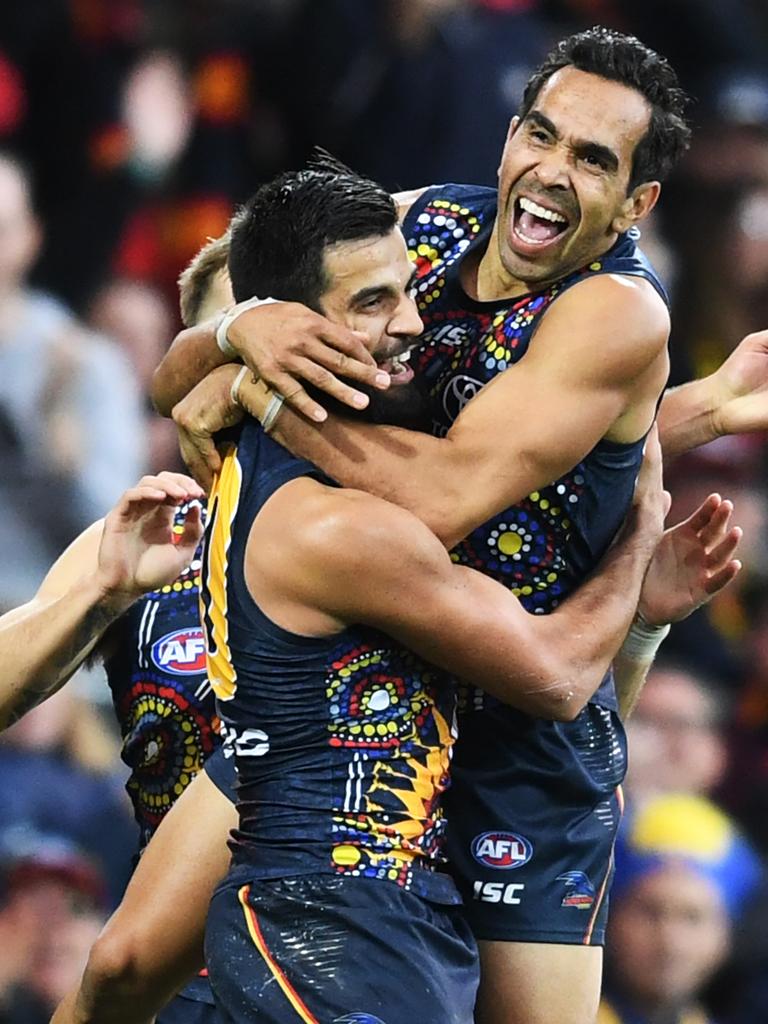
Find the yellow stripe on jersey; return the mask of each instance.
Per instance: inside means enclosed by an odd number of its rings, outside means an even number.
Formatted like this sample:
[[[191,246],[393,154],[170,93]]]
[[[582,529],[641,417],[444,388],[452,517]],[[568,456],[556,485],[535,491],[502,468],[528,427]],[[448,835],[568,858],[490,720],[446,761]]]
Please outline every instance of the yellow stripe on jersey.
[[[201,610],[206,636],[207,671],[212,688],[218,699],[226,701],[234,698],[237,686],[237,675],[232,662],[229,646],[227,583],[228,559],[232,536],[232,527],[238,508],[242,485],[242,472],[235,445],[229,445],[225,450],[221,470],[214,482],[209,499],[208,535],[206,540],[201,593]]]

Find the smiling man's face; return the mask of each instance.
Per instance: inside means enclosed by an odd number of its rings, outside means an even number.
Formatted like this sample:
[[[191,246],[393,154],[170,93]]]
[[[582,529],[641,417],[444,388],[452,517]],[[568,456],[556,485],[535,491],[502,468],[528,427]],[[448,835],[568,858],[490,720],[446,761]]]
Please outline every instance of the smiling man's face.
[[[648,129],[651,108],[641,94],[628,86],[567,66],[546,81],[526,118],[512,123],[499,170],[498,257],[506,274],[515,280],[544,285],[569,274],[602,255],[612,245],[617,235],[646,214],[648,184],[642,184],[628,194],[634,150]]]
[[[319,308],[331,320],[366,335],[366,346],[376,359],[379,366],[390,374],[391,386],[384,392],[355,383],[355,387],[369,394],[370,404],[364,415],[373,421],[420,427],[423,421],[424,404],[412,384],[414,375],[407,358],[423,329],[414,296],[415,269],[408,258],[406,245],[399,227],[388,234],[329,246],[324,252],[323,265],[327,286],[320,299]]]

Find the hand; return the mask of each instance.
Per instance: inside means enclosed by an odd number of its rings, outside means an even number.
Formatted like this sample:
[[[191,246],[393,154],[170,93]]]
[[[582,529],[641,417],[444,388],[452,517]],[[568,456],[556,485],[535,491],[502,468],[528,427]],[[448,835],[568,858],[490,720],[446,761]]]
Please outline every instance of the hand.
[[[664,533],[651,560],[641,591],[639,610],[643,618],[651,625],[662,625],[682,620],[730,583],[741,569],[741,562],[732,558],[742,535],[741,529],[731,525],[733,504],[712,493],[689,518]]]
[[[654,424],[647,436],[644,449],[644,455],[636,483],[633,502],[641,523],[647,533],[649,541],[654,548],[663,531],[665,519],[671,503],[670,494],[663,489],[663,473],[662,456],[657,426]]]
[[[768,330],[747,335],[711,377],[715,392],[714,406],[712,412],[717,436],[768,430]]]
[[[210,488],[214,474],[221,469],[221,459],[215,445],[213,438],[218,431],[234,425],[244,417],[243,409],[232,400],[232,386],[241,369],[239,365],[227,364],[212,371],[201,381],[173,408],[172,415],[178,431],[181,454],[191,474],[207,492]]]
[[[301,382],[307,382],[354,409],[366,408],[369,400],[368,396],[339,380],[338,375],[385,390],[390,384],[389,375],[377,368],[375,361],[362,340],[363,336],[337,324],[297,303],[279,302],[245,311],[236,318],[228,330],[228,338],[247,366],[273,390],[283,395],[288,405],[315,422],[323,422],[327,417],[326,411],[307,394]]]
[[[173,582],[192,560],[202,534],[201,510],[199,505],[193,505],[187,513],[182,534],[176,535],[173,530],[175,509],[181,504],[204,497],[202,489],[190,478],[176,473],[163,472],[155,476],[144,476],[137,486],[127,491],[105,519],[98,557],[98,580],[105,596],[128,605],[144,593]]]

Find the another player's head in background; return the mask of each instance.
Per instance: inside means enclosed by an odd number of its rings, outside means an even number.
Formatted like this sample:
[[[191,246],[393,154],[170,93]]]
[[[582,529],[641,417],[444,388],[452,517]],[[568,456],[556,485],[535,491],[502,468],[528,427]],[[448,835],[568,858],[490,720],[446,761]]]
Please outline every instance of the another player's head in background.
[[[218,238],[209,240],[194,257],[179,277],[180,309],[182,321],[185,327],[190,327],[209,318],[218,311],[232,304],[233,300],[227,265],[230,243],[230,235],[228,230]]]
[[[498,245],[500,260],[507,273],[517,280],[547,283],[582,267],[608,250],[619,233],[626,231],[646,217],[657,201],[661,184],[689,145],[690,131],[685,119],[686,97],[669,62],[633,37],[602,28],[594,28],[560,41],[528,81],[519,111],[511,124],[500,166]]]
[[[711,794],[723,780],[727,765],[727,747],[723,730],[728,718],[728,702],[721,689],[699,671],[689,666],[661,660],[652,669],[634,712],[626,727],[632,757],[625,788],[631,802],[636,803],[664,793],[682,792],[703,796]]]
[[[408,351],[423,329],[412,291],[414,273],[391,196],[379,184],[359,176],[325,156],[305,170],[283,174],[260,188],[232,218],[229,269],[234,297],[238,302],[256,296],[299,302],[327,316],[330,320],[365,334],[367,346],[382,367],[390,373],[393,385],[387,392],[369,391],[371,402],[365,414],[374,419],[414,423],[414,389],[401,387],[411,382],[413,373],[399,357]]]
[[[703,987],[723,962],[729,950],[732,928],[761,881],[761,866],[754,852],[724,813],[704,799],[686,794],[670,794],[653,799],[631,812],[623,824],[616,848],[616,874],[612,893],[607,956],[609,993],[622,1005],[649,1019],[675,1019],[692,1006]]]

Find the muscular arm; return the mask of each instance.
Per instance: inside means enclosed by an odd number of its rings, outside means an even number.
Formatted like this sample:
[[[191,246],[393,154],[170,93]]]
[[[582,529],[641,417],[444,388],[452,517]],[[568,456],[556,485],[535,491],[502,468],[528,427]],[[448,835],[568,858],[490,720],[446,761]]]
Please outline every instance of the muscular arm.
[[[378,627],[429,661],[475,683],[506,702],[540,717],[568,720],[575,716],[596,690],[627,631],[637,604],[641,582],[657,536],[652,524],[661,517],[642,504],[632,511],[636,520],[607,555],[596,574],[550,616],[531,616],[505,587],[475,571],[454,564],[441,544],[416,517],[390,504],[360,493],[324,487],[306,478],[284,486],[261,510],[249,537],[246,576],[257,603],[275,621],[297,632],[333,632],[354,621]],[[313,522],[311,538],[300,524]]]
[[[445,438],[333,417],[320,427],[311,425],[287,408],[278,420],[272,435],[297,455],[307,458],[344,485],[368,491],[415,513],[449,548],[495,514],[570,470],[606,435],[616,440],[634,440],[649,428],[667,372],[665,345],[668,328],[667,311],[648,283],[607,276],[581,283],[556,302],[544,319],[524,359],[501,374],[466,406]],[[250,384],[239,392],[247,405]]]

